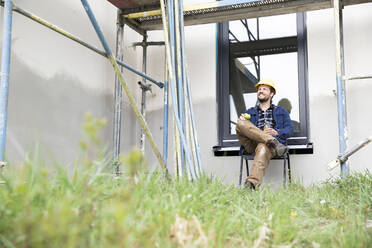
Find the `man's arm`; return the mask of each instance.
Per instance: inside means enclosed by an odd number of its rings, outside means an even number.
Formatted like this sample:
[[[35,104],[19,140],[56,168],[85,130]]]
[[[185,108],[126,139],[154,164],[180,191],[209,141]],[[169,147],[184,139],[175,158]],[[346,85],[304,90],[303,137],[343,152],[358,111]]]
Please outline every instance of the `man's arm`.
[[[278,136],[284,140],[290,137],[293,133],[293,127],[292,122],[287,111],[284,111],[285,115],[284,116],[284,127],[282,129],[278,129]]]

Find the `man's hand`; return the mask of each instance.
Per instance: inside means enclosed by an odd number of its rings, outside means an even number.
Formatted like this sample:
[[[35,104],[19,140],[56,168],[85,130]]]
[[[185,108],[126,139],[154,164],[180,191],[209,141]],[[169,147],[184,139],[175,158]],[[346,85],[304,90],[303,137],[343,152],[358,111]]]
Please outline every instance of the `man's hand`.
[[[271,128],[268,128],[264,129],[264,131],[265,133],[270,135],[273,136],[278,136],[278,133],[275,129]]]

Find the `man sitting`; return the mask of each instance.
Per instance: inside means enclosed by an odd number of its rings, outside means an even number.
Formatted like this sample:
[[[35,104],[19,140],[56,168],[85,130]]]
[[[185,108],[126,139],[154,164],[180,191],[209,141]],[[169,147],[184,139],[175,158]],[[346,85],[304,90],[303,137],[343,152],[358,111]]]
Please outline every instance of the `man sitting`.
[[[273,81],[268,79],[263,79],[256,83],[258,104],[254,107],[248,109],[245,114],[242,114],[239,118],[236,126],[236,130],[239,141],[244,148],[249,153],[255,153],[254,160],[249,175],[245,181],[245,186],[254,189],[262,183],[263,176],[271,158],[277,156],[281,156],[287,152],[286,139],[292,135],[293,131],[292,123],[288,113],[284,108],[272,104],[272,99],[276,92],[276,88]]]

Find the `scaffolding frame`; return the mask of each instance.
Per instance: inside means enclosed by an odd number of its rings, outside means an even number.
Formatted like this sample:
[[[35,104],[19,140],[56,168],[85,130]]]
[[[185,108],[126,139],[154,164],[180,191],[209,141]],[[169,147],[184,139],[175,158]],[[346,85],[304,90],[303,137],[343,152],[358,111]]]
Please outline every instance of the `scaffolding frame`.
[[[334,26],[336,65],[337,106],[338,112],[339,155],[339,158],[348,153],[347,149],[348,145],[347,113],[346,108],[346,94],[345,81],[350,80],[371,79],[372,75],[368,75],[348,77],[345,74],[343,27],[343,6],[372,2],[371,0],[335,0],[331,1],[327,0],[233,0],[223,0],[217,2],[184,6],[183,13],[185,20],[185,25],[195,25],[242,19],[255,18],[267,16],[285,14],[330,8],[334,8]],[[126,12],[120,16],[128,26],[139,32],[139,34],[153,30],[161,29],[161,22],[162,14],[160,10],[152,10],[135,13]],[[341,170],[341,176],[344,177],[349,174],[349,166],[346,161],[340,160]]]
[[[343,33],[343,6],[347,5],[371,2],[371,0],[337,0],[331,1],[325,0],[228,0],[191,6],[183,6],[182,1],[168,0],[166,4],[164,0],[160,0],[161,10],[154,10],[137,13],[129,13],[118,9],[116,51],[114,56],[97,22],[87,0],[80,0],[105,50],[100,50],[52,24],[14,5],[13,0],[5,0],[0,2],[4,9],[3,36],[1,64],[0,101],[0,167],[6,166],[5,152],[10,61],[12,24],[12,12],[14,11],[39,23],[72,40],[109,59],[114,69],[116,75],[114,100],[115,104],[113,135],[113,151],[114,173],[119,174],[119,165],[117,161],[120,153],[120,144],[121,108],[122,90],[124,90],[142,127],[141,146],[144,150],[144,135],[145,133],[163,170],[167,174],[168,134],[168,109],[169,103],[168,96],[170,87],[172,91],[173,105],[186,103],[174,98],[176,93],[172,81],[172,74],[182,78],[177,82],[187,82],[185,87],[178,86],[179,98],[186,95],[180,91],[184,87],[188,92],[189,110],[191,114],[191,129],[195,129],[191,99],[191,94],[184,66],[184,52],[182,52],[182,42],[184,34],[184,25],[192,25],[267,16],[330,8],[334,8],[334,26],[336,45],[336,73],[339,143],[340,154],[344,154],[347,150],[347,129],[345,85],[345,81],[349,80],[366,79],[372,78],[370,75],[349,77],[345,76]],[[155,144],[144,117],[146,112],[146,92],[148,88],[145,80],[149,80],[160,88],[164,88],[163,157]],[[147,31],[161,28],[161,22],[166,35],[165,43],[167,54],[167,68],[170,78],[164,82],[159,82],[146,74],[147,46],[160,42],[147,42]],[[123,58],[122,44],[125,24],[143,36],[142,46],[143,50],[143,64],[141,72],[122,62]],[[142,107],[139,111],[121,73],[123,67],[137,74],[143,78],[141,82],[142,96]],[[187,157],[189,166],[193,163],[190,158],[190,151],[188,142],[185,136],[185,124],[183,118],[183,108],[173,108],[181,144],[181,153]],[[197,151],[195,156],[198,163],[200,173],[202,173],[198,143],[194,132],[193,146]],[[181,71],[178,75],[171,72],[175,69],[171,62],[176,56],[181,56],[177,63],[181,67]],[[349,165],[345,162],[341,162],[341,176],[349,175]],[[176,39],[169,38],[175,35],[181,36],[178,46]],[[178,25],[179,33],[174,33],[174,25]],[[175,19],[175,15],[179,15],[179,19]],[[171,54],[175,51],[179,55]],[[173,4],[176,8],[169,7]]]

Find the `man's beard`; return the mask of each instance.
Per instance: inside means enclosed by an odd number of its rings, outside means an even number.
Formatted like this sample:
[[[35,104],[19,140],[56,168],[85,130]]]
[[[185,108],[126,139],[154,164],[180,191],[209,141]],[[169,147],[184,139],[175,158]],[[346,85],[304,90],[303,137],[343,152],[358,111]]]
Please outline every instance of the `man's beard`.
[[[265,97],[260,99],[261,98],[257,98],[260,103],[264,103],[270,101],[270,97],[269,96]]]

